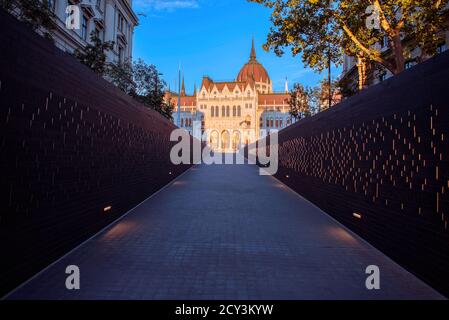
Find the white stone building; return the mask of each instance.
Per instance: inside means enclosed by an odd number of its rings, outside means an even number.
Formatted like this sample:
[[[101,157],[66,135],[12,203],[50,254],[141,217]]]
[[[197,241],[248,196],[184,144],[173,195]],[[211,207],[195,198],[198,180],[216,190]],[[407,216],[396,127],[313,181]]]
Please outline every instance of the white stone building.
[[[131,0],[49,0],[50,9],[56,14],[56,30],[51,32],[56,46],[63,50],[71,53],[78,49],[84,48],[90,40],[90,35],[93,31],[103,41],[114,41],[114,46],[113,50],[108,52],[107,59],[108,62],[121,62],[132,59],[133,32],[138,23],[138,19],[132,8]],[[67,6],[75,5],[79,7],[80,17],[79,29],[71,30],[66,27],[66,19],[68,15],[66,12]]]
[[[217,82],[206,76],[203,79],[198,91],[194,90],[193,95],[187,95],[183,81],[180,94],[180,124],[177,120],[178,94],[171,92],[166,92],[166,99],[176,106],[173,116],[176,125],[186,130],[196,138],[204,138],[212,149],[217,151],[232,152],[237,150],[242,146],[253,143],[273,132],[278,131],[292,124],[292,120],[289,112],[290,108],[288,101],[290,97],[287,85],[284,92],[273,92],[272,82],[267,71],[257,59],[253,42],[249,60],[240,70],[235,81]]]

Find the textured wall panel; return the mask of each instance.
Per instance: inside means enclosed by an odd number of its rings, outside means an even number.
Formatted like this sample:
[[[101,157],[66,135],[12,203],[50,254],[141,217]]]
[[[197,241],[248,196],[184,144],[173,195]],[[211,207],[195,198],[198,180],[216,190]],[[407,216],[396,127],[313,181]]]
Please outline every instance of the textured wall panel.
[[[169,155],[172,144],[168,138],[174,126],[158,114],[140,105],[69,56],[35,34],[4,13],[0,11],[0,115],[0,294],[5,293],[142,201],[188,168],[187,166],[172,166]],[[112,206],[110,211],[104,212],[104,207]]]
[[[325,112],[304,120],[280,132],[279,139],[279,169],[277,178],[342,222],[399,263],[445,294],[449,294],[449,78],[449,52],[440,55],[396,77],[369,89]],[[355,218],[354,213],[361,215],[361,219]]]

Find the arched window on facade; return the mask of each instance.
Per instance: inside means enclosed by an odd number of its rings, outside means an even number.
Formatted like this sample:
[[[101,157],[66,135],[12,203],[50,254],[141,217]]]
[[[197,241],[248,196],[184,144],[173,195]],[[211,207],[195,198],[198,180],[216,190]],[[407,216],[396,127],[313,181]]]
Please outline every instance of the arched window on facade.
[[[238,150],[240,148],[241,140],[240,133],[238,131],[234,131],[232,138],[232,149],[234,150]]]
[[[228,106],[226,106],[226,117],[230,117],[230,107]]]
[[[270,120],[270,127],[273,128],[274,126],[274,121],[272,117]]]
[[[215,106],[215,117],[219,117],[219,107],[217,106]]]
[[[237,108],[237,116],[240,117],[241,117],[241,108],[240,104]]]
[[[279,121],[277,118],[275,121],[275,127],[278,128],[279,126]]]
[[[251,127],[251,118],[248,114],[248,116],[246,116],[245,121],[248,128]]]
[[[210,147],[214,150],[218,149],[219,147],[219,133],[216,131],[212,131],[210,135],[209,144],[210,142]]]
[[[222,117],[225,117],[226,115],[226,111],[225,106],[222,106]]]
[[[233,107],[233,117],[236,117],[237,113],[235,104]]]
[[[222,139],[221,140],[221,149],[225,150],[230,148],[230,135],[228,131],[223,131],[221,135]]]
[[[211,109],[211,117],[214,117],[214,106],[212,106]]]
[[[181,118],[181,127],[184,127],[184,118]]]

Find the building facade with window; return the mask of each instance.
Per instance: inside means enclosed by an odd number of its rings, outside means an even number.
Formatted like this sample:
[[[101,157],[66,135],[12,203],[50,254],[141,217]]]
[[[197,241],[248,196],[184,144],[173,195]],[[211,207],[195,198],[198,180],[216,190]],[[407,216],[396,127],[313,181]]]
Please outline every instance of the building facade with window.
[[[131,0],[49,0],[48,4],[56,17],[56,30],[51,32],[56,46],[65,51],[72,53],[77,49],[83,49],[90,41],[90,34],[94,33],[103,41],[111,41],[115,43],[113,49],[107,53],[107,62],[122,62],[127,60],[132,61],[132,45],[134,29],[138,23],[138,19],[132,8]],[[68,29],[66,26],[66,19],[70,16],[75,18],[74,12],[69,10],[70,6],[78,6],[80,15],[79,29]]]
[[[257,60],[253,41],[249,61],[242,67],[235,80],[230,82],[217,82],[206,76],[203,79],[198,91],[195,88],[193,96],[186,95],[183,80],[180,96],[180,110],[181,116],[179,122],[177,113],[178,99],[178,94],[171,92],[166,92],[166,99],[175,105],[174,118],[175,122],[178,126],[187,130],[197,138],[203,137],[214,151],[234,151],[245,145],[250,144],[267,135],[271,132],[280,130],[291,124],[290,109],[288,102],[290,97],[287,86],[283,93],[273,92],[272,82],[265,68]]]

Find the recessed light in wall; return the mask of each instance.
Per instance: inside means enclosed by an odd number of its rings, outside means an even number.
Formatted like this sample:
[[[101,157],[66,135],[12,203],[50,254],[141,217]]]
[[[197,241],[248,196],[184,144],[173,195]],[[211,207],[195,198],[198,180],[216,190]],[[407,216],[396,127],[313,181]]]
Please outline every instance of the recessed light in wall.
[[[353,217],[354,217],[358,219],[362,219],[362,215],[359,213],[355,213],[357,212],[353,213]]]
[[[111,210],[112,208],[112,206],[108,206],[104,208],[103,211],[103,212],[107,212]]]

